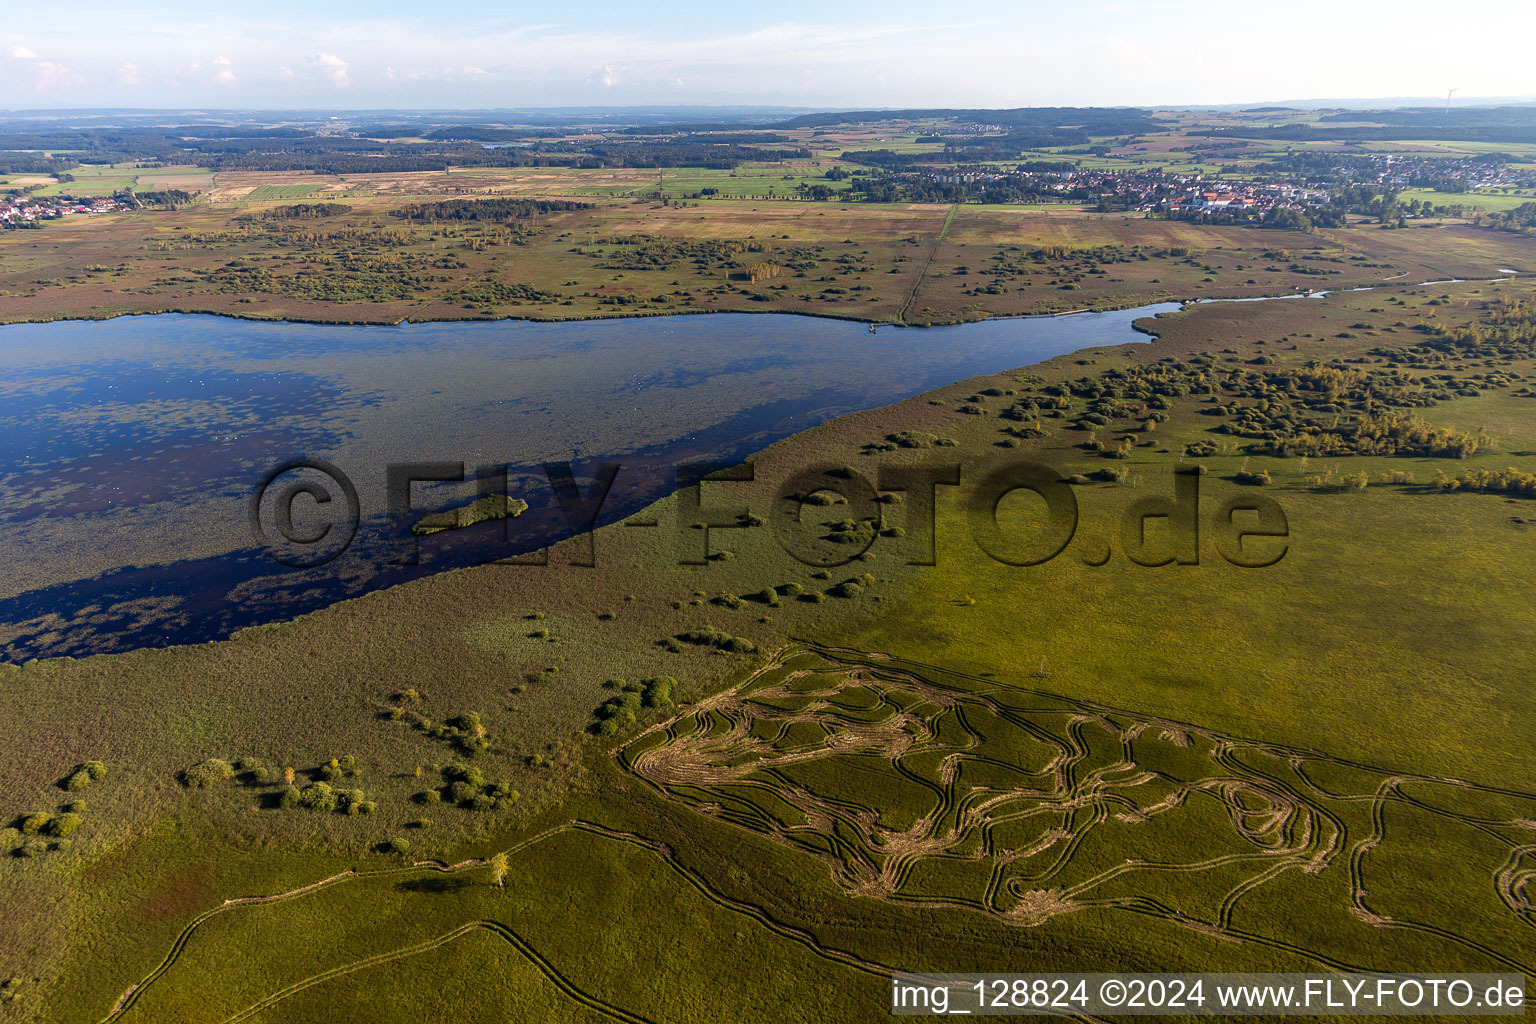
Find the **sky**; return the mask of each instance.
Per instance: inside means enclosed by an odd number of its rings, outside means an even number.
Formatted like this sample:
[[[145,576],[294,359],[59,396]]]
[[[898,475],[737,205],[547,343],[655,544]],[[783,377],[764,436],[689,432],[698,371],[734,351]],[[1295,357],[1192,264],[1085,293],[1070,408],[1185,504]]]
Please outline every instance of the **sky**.
[[[1131,2],[1014,0],[726,3],[668,2],[528,3],[264,0],[244,6],[176,0],[108,4],[79,0],[60,6],[16,1],[0,17],[0,108],[95,107],[298,108],[451,108],[733,104],[838,107],[1227,104],[1308,98],[1435,96],[1536,98],[1536,68],[1528,47],[1536,35],[1536,5],[1525,0],[1257,2]]]

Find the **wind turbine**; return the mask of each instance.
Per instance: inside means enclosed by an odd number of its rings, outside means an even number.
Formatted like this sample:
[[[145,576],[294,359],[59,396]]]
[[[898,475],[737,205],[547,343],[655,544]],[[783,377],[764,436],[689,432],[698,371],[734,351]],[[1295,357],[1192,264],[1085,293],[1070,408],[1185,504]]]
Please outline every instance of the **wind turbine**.
[[[1445,109],[1448,114],[1452,94],[1460,89],[1462,87],[1455,87],[1453,88],[1448,88],[1447,93],[1446,107]]]

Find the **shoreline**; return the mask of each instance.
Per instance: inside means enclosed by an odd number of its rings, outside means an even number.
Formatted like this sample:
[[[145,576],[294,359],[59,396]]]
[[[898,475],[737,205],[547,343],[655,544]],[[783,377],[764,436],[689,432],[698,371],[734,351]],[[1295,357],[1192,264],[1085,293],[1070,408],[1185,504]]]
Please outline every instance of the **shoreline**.
[[[771,315],[804,317],[903,329],[925,329],[994,321],[1057,318],[1094,313],[1110,313],[1165,303],[1186,303],[1192,301],[1170,295],[1166,297],[1151,297],[1143,301],[1049,312],[991,314],[974,318],[915,323],[819,311],[782,309],[690,309],[661,311],[558,315],[514,314],[496,317],[432,317],[420,319],[405,317],[394,320],[268,316],[252,313],[172,307],[167,308],[13,318],[0,315],[0,327],[72,322],[104,322],[126,317],[179,315],[188,316],[209,316],[259,323],[291,323],[300,325],[398,327],[412,324],[525,322],[550,324],[715,315]],[[1251,296],[1226,295],[1201,297],[1197,302],[1251,301],[1301,297],[1300,292]]]
[[[1195,306],[1220,302],[1247,302],[1302,298],[1322,298],[1330,294],[1373,290],[1398,281],[1403,275],[1397,275],[1372,284],[1321,289],[1311,293],[1294,291],[1275,294],[1245,295],[1227,294],[1180,298],[1173,294],[1137,301],[1054,311],[989,314],[973,318],[916,323],[812,310],[774,309],[699,309],[579,314],[511,314],[496,317],[466,316],[385,319],[329,318],[294,316],[271,316],[254,313],[172,307],[152,309],[132,309],[14,318],[0,314],[0,327],[72,322],[104,322],[125,317],[178,315],[187,316],[210,316],[257,323],[289,323],[303,325],[397,327],[413,324],[526,322],[551,324],[716,315],[771,315],[805,317],[904,329],[924,329],[1003,320],[1058,318],[1096,313],[1110,313],[1165,303]],[[1473,281],[1490,283],[1508,279],[1528,272],[1499,269],[1500,276],[1491,278],[1448,278],[1395,284],[1404,288]]]

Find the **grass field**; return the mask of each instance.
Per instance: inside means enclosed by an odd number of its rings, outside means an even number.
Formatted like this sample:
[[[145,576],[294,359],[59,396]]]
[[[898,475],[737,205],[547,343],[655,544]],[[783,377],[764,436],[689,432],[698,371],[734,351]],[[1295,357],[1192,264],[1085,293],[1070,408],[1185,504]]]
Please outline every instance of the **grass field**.
[[[1512,210],[1524,204],[1536,201],[1536,192],[1494,192],[1485,190],[1463,193],[1450,193],[1427,189],[1408,188],[1400,194],[1400,203],[1415,199],[1440,205],[1458,204],[1469,210],[1489,212]]]
[[[3,817],[79,815],[66,847],[47,830],[5,838],[33,855],[0,857],[0,888],[13,938],[0,949],[8,1012],[32,1020],[301,1020],[335,1007],[376,1020],[389,1004],[427,1018],[453,1005],[470,1019],[742,1020],[770,983],[805,983],[799,1019],[884,1020],[883,970],[974,970],[978,964],[1224,970],[1401,969],[1411,964],[1531,973],[1529,898],[1522,885],[1536,812],[1535,712],[1523,654],[1536,623],[1525,569],[1536,555],[1530,497],[1433,487],[1436,476],[1535,468],[1530,327],[1516,307],[1536,292],[1522,279],[1363,291],[1280,303],[1202,303],[1149,324],[1158,341],[1085,351],[822,425],[754,456],[755,482],[705,484],[704,506],[745,504],[763,525],[710,531],[707,565],[679,565],[675,498],[647,511],[664,529],[599,531],[600,572],[571,568],[569,544],[543,568],[490,567],[436,576],[214,644],[0,669]],[[1060,555],[1040,565],[1008,565],[987,554],[985,480],[1019,459],[1042,465],[1074,495],[1078,524]],[[1303,456],[1249,451],[1287,423],[1362,424],[1382,406],[1424,420],[1411,443],[1462,448]],[[1198,467],[1197,564],[1133,563],[1135,544],[1172,545],[1172,532],[1126,533],[1134,502],[1175,498],[1174,471]],[[1223,501],[1272,499],[1287,520],[1283,559],[1243,569],[1223,555]],[[783,505],[790,474],[816,466],[832,491],[884,478],[884,505]],[[895,468],[958,462],[962,484],[937,487],[933,558],[926,560],[920,492],[893,488]],[[1039,508],[1017,495],[992,503],[1003,543],[1034,548],[1044,536]],[[366,813],[283,805],[287,767],[296,786],[362,790]],[[785,555],[797,521],[833,559],[826,570]],[[465,749],[472,709],[488,750]],[[491,884],[496,853],[508,855],[504,887]],[[106,771],[69,790],[87,761]]]
[[[262,201],[300,199],[307,197],[320,190],[322,186],[316,185],[262,185],[255,188],[243,198],[250,201]]]

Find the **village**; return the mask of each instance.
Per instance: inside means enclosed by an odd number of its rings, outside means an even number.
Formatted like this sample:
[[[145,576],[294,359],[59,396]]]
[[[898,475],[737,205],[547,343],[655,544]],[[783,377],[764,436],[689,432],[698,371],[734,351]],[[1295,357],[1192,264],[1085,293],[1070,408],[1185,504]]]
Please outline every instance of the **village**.
[[[72,215],[109,213],[130,209],[129,205],[117,196],[99,197],[74,197],[70,196],[36,197],[24,195],[9,195],[0,198],[0,226],[12,228],[39,226],[42,222]]]
[[[1139,212],[1176,214],[1194,212],[1262,215],[1277,209],[1305,210],[1325,207],[1333,200],[1330,190],[1287,182],[1250,181],[1193,174],[1171,174],[1154,170],[1121,171],[1101,169],[1050,171],[963,169],[946,169],[916,174],[888,176],[894,179],[908,178],[910,184],[935,186],[944,191],[973,195],[985,202],[1074,203],[1097,203],[1106,208]]]
[[[1158,169],[1120,169],[1098,168],[1038,169],[1023,165],[1011,170],[985,166],[939,168],[883,174],[877,181],[915,198],[952,202],[1097,204],[1101,209],[1169,216],[1256,220],[1288,210],[1308,215],[1339,205],[1355,210],[1365,189],[1374,195],[1416,188],[1458,194],[1536,187],[1536,170],[1507,163],[1499,154],[1463,159],[1411,157],[1390,154],[1350,155],[1319,161],[1303,158],[1260,165],[1251,178],[1195,173],[1174,174]],[[855,182],[854,189],[871,197],[881,188]]]

